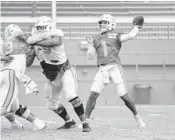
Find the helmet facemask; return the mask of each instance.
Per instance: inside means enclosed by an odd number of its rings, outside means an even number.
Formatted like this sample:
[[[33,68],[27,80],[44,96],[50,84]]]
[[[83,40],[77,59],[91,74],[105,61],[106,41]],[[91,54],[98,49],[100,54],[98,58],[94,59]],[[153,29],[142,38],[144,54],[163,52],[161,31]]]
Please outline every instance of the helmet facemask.
[[[39,33],[41,33],[48,32],[52,30],[52,22],[51,18],[44,16],[42,17],[40,17],[40,18],[35,25],[37,35]]]
[[[100,31],[100,33],[102,33],[112,30],[114,30],[116,26],[115,18],[114,20],[113,16],[106,14],[104,14],[104,16],[103,14],[98,22],[98,28]]]

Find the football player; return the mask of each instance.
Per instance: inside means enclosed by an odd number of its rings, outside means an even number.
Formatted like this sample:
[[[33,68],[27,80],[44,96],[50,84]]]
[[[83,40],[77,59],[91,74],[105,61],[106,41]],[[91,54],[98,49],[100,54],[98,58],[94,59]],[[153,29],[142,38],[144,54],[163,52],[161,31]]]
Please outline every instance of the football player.
[[[23,127],[20,123],[15,120],[14,115],[15,114],[29,121],[34,124],[35,128],[33,129],[38,130],[44,129],[47,125],[43,121],[39,119],[25,106],[19,104],[18,98],[18,94],[19,82],[21,82],[25,85],[27,93],[38,93],[38,88],[36,84],[30,77],[25,74],[26,64],[26,54],[28,49],[28,45],[25,38],[26,36],[23,32],[20,27],[14,24],[9,24],[5,29],[4,34],[5,40],[1,47],[1,54],[0,63],[1,67],[0,76],[1,76],[0,81],[0,106],[1,116],[5,116],[11,123],[12,121],[12,126],[14,126],[17,128],[21,128]]]
[[[43,70],[43,74],[44,74],[47,80],[45,86],[45,93],[47,101],[48,108],[57,114],[65,121],[64,125],[58,128],[59,129],[69,129],[75,127],[76,125],[75,121],[71,118],[67,112],[65,107],[60,102],[60,94],[62,90],[66,96],[67,100],[71,103],[75,111],[82,123],[83,128],[83,132],[88,132],[90,131],[90,127],[85,117],[83,104],[78,96],[77,89],[77,78],[76,73],[72,66],[70,64],[64,49],[64,45],[63,41],[64,35],[61,29],[53,29],[52,23],[52,19],[49,17],[43,16],[39,18],[39,19],[36,23],[35,28],[32,32],[33,35],[28,38],[28,44],[33,45],[34,45],[35,54],[37,58],[40,62],[40,64]]]
[[[87,118],[90,118],[90,116],[92,112],[95,107],[96,101],[100,94],[103,89],[112,81],[116,86],[116,90],[118,94],[124,102],[127,107],[131,110],[134,115],[134,117],[137,122],[139,127],[145,127],[145,124],[143,120],[140,116],[131,97],[128,94],[126,83],[124,79],[122,65],[119,57],[119,53],[123,42],[134,39],[142,25],[134,25],[132,30],[127,34],[118,33],[118,31],[114,28],[116,27],[116,23],[114,17],[108,14],[103,14],[100,18],[98,22],[98,29],[101,32],[93,37],[87,37],[87,40],[90,45],[90,46],[88,50],[88,55],[89,59],[91,59],[96,56],[97,56],[97,64],[99,68],[94,79],[93,83],[91,87],[91,93],[87,102],[85,114]]]

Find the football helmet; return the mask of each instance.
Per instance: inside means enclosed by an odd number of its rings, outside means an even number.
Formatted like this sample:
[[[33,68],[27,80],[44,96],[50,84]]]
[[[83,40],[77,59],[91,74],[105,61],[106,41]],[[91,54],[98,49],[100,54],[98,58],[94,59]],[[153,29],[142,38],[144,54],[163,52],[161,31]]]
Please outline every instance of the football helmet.
[[[52,19],[49,17],[45,16],[41,16],[37,21],[35,25],[36,33],[38,34],[39,33],[48,32],[52,30],[53,26]]]
[[[113,16],[109,14],[105,14],[101,16],[98,22],[98,28],[100,31],[100,33],[103,33],[107,31],[114,30],[116,26],[116,22]]]
[[[9,25],[5,28],[4,35],[5,40],[6,39],[12,36],[15,36],[23,32],[19,26],[14,24],[11,24]]]

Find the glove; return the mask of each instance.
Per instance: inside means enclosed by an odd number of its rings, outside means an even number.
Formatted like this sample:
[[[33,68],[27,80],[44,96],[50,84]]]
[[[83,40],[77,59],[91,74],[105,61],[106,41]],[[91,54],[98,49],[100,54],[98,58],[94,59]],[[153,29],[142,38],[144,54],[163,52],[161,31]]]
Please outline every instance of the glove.
[[[93,44],[94,40],[92,37],[86,37],[86,41],[90,44]]]
[[[135,16],[132,22],[133,26],[138,26],[139,29],[143,27],[144,20],[143,16]]]
[[[33,81],[32,80],[27,83],[23,85],[26,87],[26,93],[27,95],[33,93],[37,95],[39,92],[37,84]]]

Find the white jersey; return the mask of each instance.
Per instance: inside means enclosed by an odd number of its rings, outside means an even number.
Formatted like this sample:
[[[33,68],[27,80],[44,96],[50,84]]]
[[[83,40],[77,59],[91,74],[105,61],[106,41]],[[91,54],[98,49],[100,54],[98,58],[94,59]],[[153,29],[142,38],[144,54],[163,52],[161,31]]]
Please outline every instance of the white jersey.
[[[57,65],[65,63],[67,60],[67,56],[64,49],[64,44],[62,43],[61,45],[48,48],[47,47],[37,46],[36,44],[35,48],[36,56],[40,62],[44,60],[45,60],[46,63],[54,65]],[[53,34],[57,36],[64,37],[64,32],[63,34],[62,30],[58,29],[54,31],[53,30]]]

